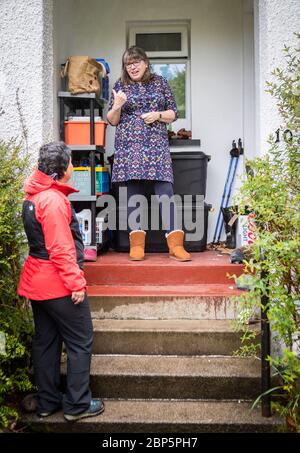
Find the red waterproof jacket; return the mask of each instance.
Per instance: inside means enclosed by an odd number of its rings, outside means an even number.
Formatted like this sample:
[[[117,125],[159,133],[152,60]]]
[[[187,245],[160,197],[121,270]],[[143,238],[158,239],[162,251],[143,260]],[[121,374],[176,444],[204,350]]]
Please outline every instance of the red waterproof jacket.
[[[44,300],[62,297],[69,295],[73,292],[84,291],[86,287],[86,281],[78,259],[79,253],[77,249],[81,247],[83,257],[83,246],[76,217],[67,196],[71,193],[78,191],[72,187],[58,182],[36,169],[25,183],[24,188],[26,195],[23,207],[23,219],[30,250],[21,275],[18,290],[18,294],[33,300]]]

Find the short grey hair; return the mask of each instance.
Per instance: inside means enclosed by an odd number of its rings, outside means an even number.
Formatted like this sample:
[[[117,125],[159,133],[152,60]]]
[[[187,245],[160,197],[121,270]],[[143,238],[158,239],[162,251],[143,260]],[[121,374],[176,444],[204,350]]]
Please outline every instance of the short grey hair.
[[[64,175],[70,163],[71,155],[71,150],[64,142],[60,141],[61,142],[53,142],[46,144],[41,147],[39,151],[38,164],[38,169],[42,172],[56,180],[60,180]]]

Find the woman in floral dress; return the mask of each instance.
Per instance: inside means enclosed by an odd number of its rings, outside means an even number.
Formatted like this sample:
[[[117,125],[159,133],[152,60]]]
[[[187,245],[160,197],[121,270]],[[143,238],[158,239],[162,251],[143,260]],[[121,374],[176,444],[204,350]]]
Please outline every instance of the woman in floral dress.
[[[173,196],[173,172],[166,125],[177,119],[177,109],[174,96],[166,79],[156,74],[151,73],[149,60],[143,49],[133,46],[125,51],[122,58],[122,76],[114,85],[107,116],[109,123],[116,127],[114,165],[113,163],[112,182],[127,186],[128,205],[131,195],[144,195],[146,185],[150,180],[153,185],[156,196],[168,195],[169,199]],[[166,236],[170,257],[182,261],[190,261],[190,254],[183,248],[184,232],[176,229],[176,210],[173,203],[169,203],[170,209],[166,210],[162,205],[163,201],[159,204],[164,226],[167,231]],[[139,229],[132,229],[129,224],[130,234],[130,260],[144,260],[145,237],[146,231]],[[164,216],[168,210],[168,219]],[[130,206],[128,206],[128,216],[130,213]]]

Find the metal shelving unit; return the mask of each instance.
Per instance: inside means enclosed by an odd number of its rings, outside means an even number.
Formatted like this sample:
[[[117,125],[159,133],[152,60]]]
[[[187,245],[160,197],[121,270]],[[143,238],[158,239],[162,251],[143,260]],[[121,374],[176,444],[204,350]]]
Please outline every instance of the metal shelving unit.
[[[76,154],[86,153],[90,156],[91,178],[91,196],[80,196],[80,194],[72,194],[69,198],[72,203],[83,202],[88,204],[91,210],[92,218],[91,241],[91,246],[96,248],[96,203],[97,199],[96,192],[95,167],[95,155],[100,153],[100,162],[103,167],[104,165],[104,157],[105,149],[104,147],[95,145],[95,108],[98,108],[102,115],[105,100],[97,98],[95,93],[87,93],[74,95],[66,91],[59,91],[58,95],[60,106],[60,139],[65,142],[65,114],[66,106],[72,110],[77,109],[89,109],[90,117],[90,144],[84,145],[68,145],[72,151],[72,158]]]
[[[97,196],[96,195],[86,196],[81,196],[78,194],[71,194],[69,197],[70,201],[86,202],[91,201],[95,201],[97,200]]]

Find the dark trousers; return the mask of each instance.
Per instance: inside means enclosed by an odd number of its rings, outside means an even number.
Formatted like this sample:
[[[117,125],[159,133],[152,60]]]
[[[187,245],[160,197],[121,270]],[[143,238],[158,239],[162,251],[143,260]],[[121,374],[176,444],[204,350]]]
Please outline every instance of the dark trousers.
[[[87,295],[81,304],[74,305],[70,296],[60,298],[41,301],[31,301],[35,326],[35,333],[32,347],[35,382],[38,388],[38,412],[51,411],[62,405],[64,413],[75,415],[85,411],[90,407],[91,395],[89,386],[90,370],[93,336],[93,328]],[[64,341],[67,353],[67,373],[66,392],[62,395],[60,384],[60,363],[62,347]]]
[[[146,184],[152,185],[155,195],[158,197],[165,195],[170,198],[174,195],[172,183],[166,181],[134,180],[130,180],[126,182],[127,192],[127,196],[128,216],[137,208],[128,206],[128,203],[131,196],[136,195],[145,195]],[[170,203],[170,210],[168,205],[164,206],[164,201],[160,201],[159,206],[160,214],[162,221],[163,226],[167,232],[173,231],[176,227],[176,210],[174,206],[174,203]]]

